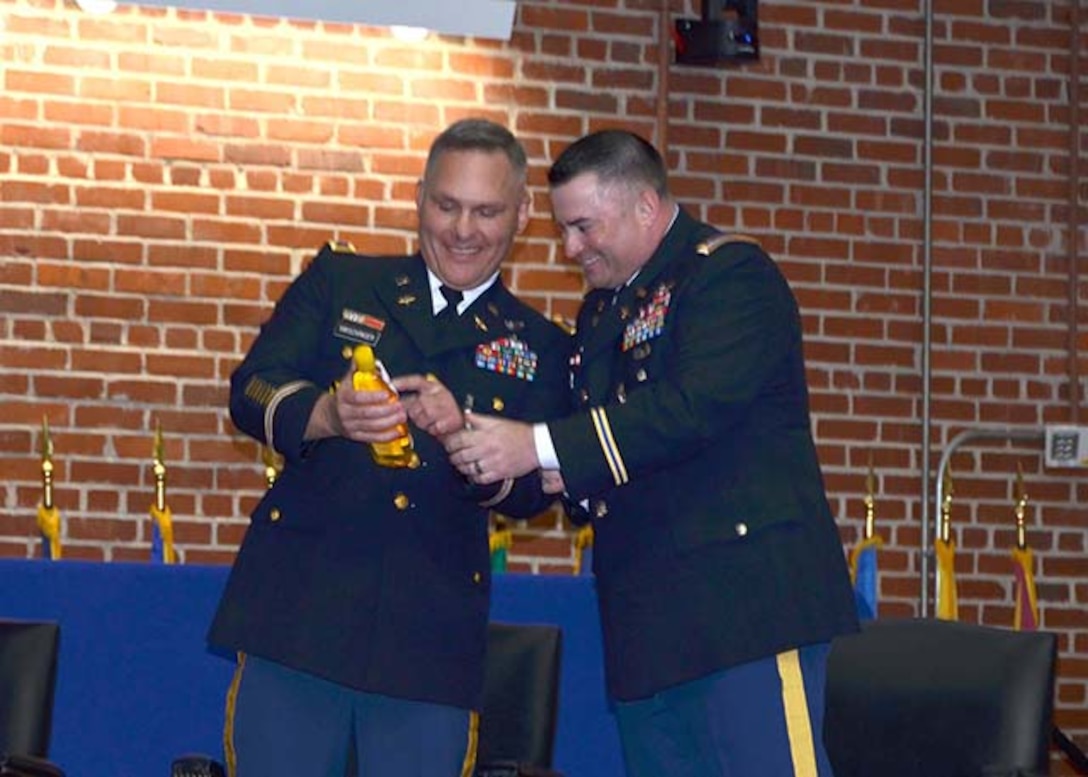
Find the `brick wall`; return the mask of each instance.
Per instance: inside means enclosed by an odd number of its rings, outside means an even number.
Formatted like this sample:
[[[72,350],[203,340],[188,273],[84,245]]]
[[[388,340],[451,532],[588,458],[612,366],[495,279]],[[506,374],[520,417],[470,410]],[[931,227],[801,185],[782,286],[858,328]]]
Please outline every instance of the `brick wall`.
[[[664,80],[657,64],[661,4],[647,0],[521,1],[512,42],[502,43],[445,38],[407,45],[376,29],[125,6],[110,16],[90,16],[57,0],[0,0],[0,556],[39,555],[33,514],[40,495],[39,449],[43,415],[53,432],[66,557],[109,561],[148,558],[152,431],[161,423],[179,554],[186,563],[228,563],[265,482],[258,449],[232,430],[225,411],[227,378],[275,300],[317,247],[336,236],[370,252],[403,252],[413,247],[413,191],[427,145],[440,127],[466,114],[484,114],[511,125],[531,152],[534,220],[508,271],[512,286],[545,312],[573,316],[581,291],[580,273],[558,255],[543,183],[547,163],[566,143],[589,129],[619,124],[666,141],[675,192],[701,218],[758,236],[786,270],[804,310],[815,428],[834,510],[848,545],[860,535],[869,463],[874,472],[884,613],[916,613],[921,561],[924,316],[924,4],[919,0],[764,0],[761,10],[762,61],[740,67],[669,67]],[[1086,228],[1071,236],[1070,194],[1086,187],[1071,175],[1070,0],[934,0],[931,469],[956,433],[983,424],[1029,431],[1045,423],[1088,422],[1083,386],[1088,368],[1088,281],[1070,271],[1071,245],[1083,262]],[[1088,708],[1088,478],[1083,471],[1044,469],[1038,444],[997,440],[964,446],[952,458],[962,618],[1001,626],[1012,622],[1010,561],[1017,468],[1025,473],[1029,543],[1035,551],[1043,626],[1061,633],[1060,723],[1086,741]],[[571,533],[561,519],[549,517],[516,529],[512,567],[561,574],[571,570]],[[698,16],[698,3],[672,3],[673,16]]]

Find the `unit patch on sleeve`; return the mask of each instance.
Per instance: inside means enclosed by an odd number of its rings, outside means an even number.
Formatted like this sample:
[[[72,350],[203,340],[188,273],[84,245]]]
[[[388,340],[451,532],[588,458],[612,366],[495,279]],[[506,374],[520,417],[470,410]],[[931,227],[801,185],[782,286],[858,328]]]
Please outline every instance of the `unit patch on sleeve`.
[[[538,363],[538,355],[523,341],[514,335],[479,344],[476,349],[475,362],[477,367],[490,371],[512,376],[523,380],[534,381]]]
[[[335,332],[336,336],[353,342],[367,344],[373,346],[377,344],[386,325],[384,320],[371,315],[345,308],[343,308],[340,319],[337,323]]]

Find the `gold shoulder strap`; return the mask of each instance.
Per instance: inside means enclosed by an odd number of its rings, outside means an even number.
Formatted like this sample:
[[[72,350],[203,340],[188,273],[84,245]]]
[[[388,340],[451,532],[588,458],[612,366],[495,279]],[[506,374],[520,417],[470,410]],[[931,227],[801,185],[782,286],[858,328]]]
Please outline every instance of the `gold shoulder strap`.
[[[327,245],[329,249],[335,252],[350,253],[355,253],[355,248],[350,241],[342,240],[330,240]]]
[[[759,246],[761,246],[760,242],[752,236],[740,233],[722,233],[700,243],[696,248],[697,253],[704,256],[709,256],[722,246],[729,243],[741,242]]]

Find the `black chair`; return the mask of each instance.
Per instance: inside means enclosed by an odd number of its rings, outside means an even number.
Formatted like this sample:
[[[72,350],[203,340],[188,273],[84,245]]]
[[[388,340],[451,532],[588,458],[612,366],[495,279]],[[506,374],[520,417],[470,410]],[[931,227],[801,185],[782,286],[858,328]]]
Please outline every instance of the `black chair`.
[[[1051,734],[1056,655],[1056,635],[1044,632],[1020,632],[969,624],[928,619],[868,620],[860,633],[833,640],[828,666],[824,739],[836,777],[1023,777],[1048,774],[1048,748]]]
[[[476,777],[563,777],[551,768],[557,722],[561,648],[561,629],[553,625],[511,624],[489,623],[483,706],[480,716]]]
[[[63,777],[61,770],[47,760],[51,729],[59,646],[59,625],[55,623],[8,620],[0,620],[0,777]]]

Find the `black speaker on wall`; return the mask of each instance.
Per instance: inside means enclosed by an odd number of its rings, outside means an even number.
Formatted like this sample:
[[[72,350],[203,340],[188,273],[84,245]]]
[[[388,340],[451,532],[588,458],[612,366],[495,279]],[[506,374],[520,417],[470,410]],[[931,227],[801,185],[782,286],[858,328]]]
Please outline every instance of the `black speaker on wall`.
[[[680,19],[676,21],[676,60],[677,64],[694,65],[735,64],[759,60],[758,17],[758,0],[703,0],[701,19]]]

